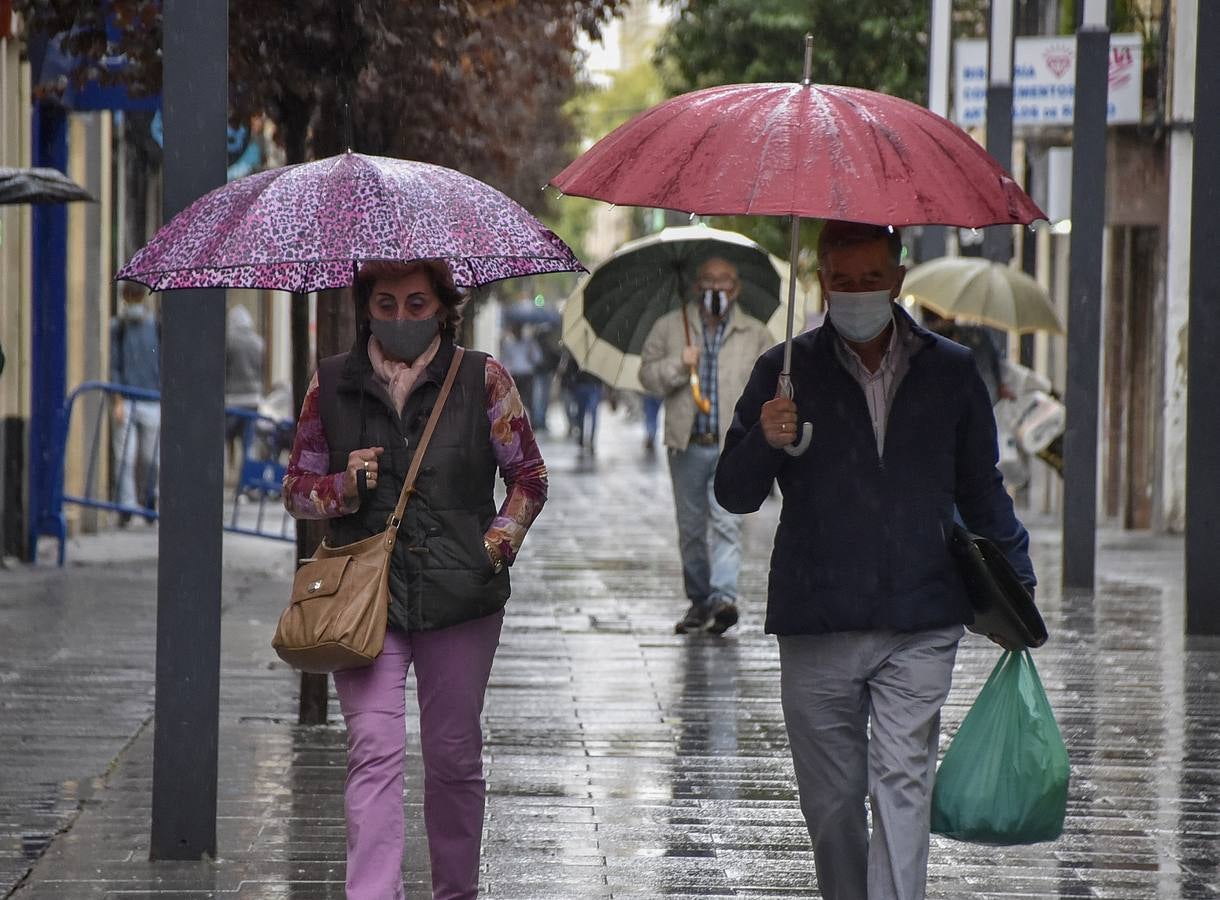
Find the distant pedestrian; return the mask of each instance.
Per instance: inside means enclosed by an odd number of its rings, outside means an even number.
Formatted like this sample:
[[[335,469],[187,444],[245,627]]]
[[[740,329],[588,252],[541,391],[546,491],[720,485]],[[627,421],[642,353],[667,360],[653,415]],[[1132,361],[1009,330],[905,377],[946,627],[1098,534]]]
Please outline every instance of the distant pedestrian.
[[[948,694],[958,641],[974,616],[947,544],[957,510],[969,529],[994,540],[1031,590],[1035,584],[1026,531],[1017,519],[997,469],[996,427],[987,393],[969,351],[920,327],[894,302],[903,282],[900,235],[878,226],[828,221],[819,240],[819,279],[829,306],[827,323],[794,339],[791,372],[796,401],[775,397],[783,350],[775,347],[758,361],[737,407],[715,478],[716,497],[737,514],[756,511],[779,483],[784,503],[771,557],[766,632],[778,635],[782,706],[822,897],[858,900],[922,900],[925,892],[932,787],[937,755],[940,709]],[[806,420],[814,425],[813,441],[802,456],[784,453]],[[868,832],[865,801],[871,802],[872,832]]]
[[[723,438],[730,422],[733,405],[744,387],[756,358],[774,342],[763,324],[735,308],[741,285],[735,265],[713,256],[700,264],[694,283],[695,298],[688,309],[669,312],[656,321],[642,347],[640,377],[645,390],[663,398],[665,417],[664,443],[667,448],[674,496],[684,586],[689,608],[675,626],[676,633],[707,631],[720,634],[738,622],[738,579],[741,555],[740,518],[725,510],[713,496],[713,480]],[[701,389],[709,404],[705,412],[697,407],[691,387],[690,368],[697,367]]]
[[[112,445],[116,471],[115,503],[128,508],[118,513],[118,526],[126,528],[132,517],[132,508],[139,507],[145,510],[145,518],[151,523],[157,502],[158,452],[161,412],[159,400],[129,397],[117,392],[112,395]],[[124,282],[121,289],[121,306],[110,326],[110,381],[116,385],[156,392],[160,392],[160,327],[146,302],[146,291],[132,282]]]
[[[560,365],[560,376],[569,405],[569,426],[582,453],[593,455],[595,451],[599,409],[604,389],[603,381],[594,374],[580,367],[570,353],[565,353]]]
[[[988,328],[963,324],[950,317],[944,317],[927,307],[920,307],[924,325],[930,330],[970,349],[973,353],[975,364],[987,390],[992,407],[1005,396],[1002,358]]]
[[[226,407],[256,413],[263,398],[265,354],[265,340],[255,331],[253,318],[246,306],[238,304],[230,308],[227,314],[225,400]],[[234,441],[241,441],[249,418],[229,413],[226,417],[226,444],[232,458]]]
[[[393,551],[387,633],[383,651],[370,666],[338,672],[334,678],[348,733],[346,796],[348,900],[400,900],[404,897],[401,873],[404,849],[405,679],[415,664],[423,772],[423,811],[434,899],[473,900],[477,896],[485,800],[480,716],[510,588],[508,571],[547,495],[547,473],[516,386],[506,369],[488,354],[467,350],[431,441]],[[444,262],[368,264],[361,269],[356,288],[356,339],[350,352],[322,360],[306,394],[284,485],[285,505],[296,518],[329,519],[328,541],[339,546],[382,533],[398,499],[416,447],[454,356],[463,300]],[[498,511],[493,496],[497,469],[507,489]]]
[[[500,358],[502,363],[514,380],[526,409],[533,416],[533,407],[535,375],[542,361],[542,352],[538,341],[525,328],[521,323],[512,322],[502,340]]]
[[[536,432],[549,430],[547,421],[551,400],[553,385],[562,356],[562,348],[558,327],[541,327],[536,335],[540,351],[540,360],[535,373],[531,422]]]

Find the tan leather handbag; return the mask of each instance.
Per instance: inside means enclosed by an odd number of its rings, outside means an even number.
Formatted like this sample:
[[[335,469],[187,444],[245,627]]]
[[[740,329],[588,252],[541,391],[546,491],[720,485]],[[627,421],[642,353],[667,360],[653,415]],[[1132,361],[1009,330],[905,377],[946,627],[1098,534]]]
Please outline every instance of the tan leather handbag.
[[[324,539],[312,558],[303,562],[295,574],[290,603],[280,617],[272,644],[279,657],[303,672],[326,673],[369,665],[381,653],[387,626],[390,560],[397,534],[425,452],[457,374],[464,351],[458,347],[410,465],[398,502],[382,533],[351,544],[331,548]]]

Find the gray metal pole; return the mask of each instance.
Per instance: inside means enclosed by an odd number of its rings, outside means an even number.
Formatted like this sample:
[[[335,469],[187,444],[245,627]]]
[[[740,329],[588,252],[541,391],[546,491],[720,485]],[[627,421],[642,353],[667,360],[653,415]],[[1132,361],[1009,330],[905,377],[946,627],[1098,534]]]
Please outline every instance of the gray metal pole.
[[[223,416],[225,296],[220,290],[193,290],[167,294],[162,301],[162,407],[155,725],[150,856],[154,859],[197,859],[216,852],[216,824],[222,546]],[[163,17],[164,219],[169,219],[202,194],[224,183],[226,174],[227,62],[227,0],[164,0]]]
[[[988,83],[986,111],[986,148],[1006,172],[1011,172],[1013,131],[1013,65],[1015,8],[1013,0],[992,0],[989,39]],[[1012,255],[1012,226],[993,226],[985,230],[983,244],[983,256],[990,260],[1008,264]]]
[[[928,84],[928,109],[937,114],[948,117],[949,76],[951,49],[952,0],[930,0]],[[946,252],[946,230],[944,226],[932,225],[923,227],[919,243],[919,262],[944,256]]]
[[[1215,373],[1215,360],[1220,357],[1220,254],[1216,253],[1211,217],[1220,200],[1220,176],[1214,164],[1220,153],[1220,119],[1210,113],[1220,102],[1220,68],[1214,55],[1220,51],[1220,3],[1199,2],[1198,11],[1195,87],[1195,109],[1204,114],[1195,116],[1192,198],[1188,339],[1185,540],[1186,633],[1220,635],[1220,554],[1217,550],[1217,536],[1220,523],[1220,382]]]
[[[1095,587],[1095,563],[1098,444],[1099,366],[1103,301],[1102,292],[1103,242],[1105,219],[1106,137],[1109,35],[1103,14],[1100,25],[1087,22],[1077,33],[1077,61],[1073,127],[1072,187],[1066,394],[1067,422],[1064,444],[1063,556],[1062,577],[1064,587],[1090,589]]]

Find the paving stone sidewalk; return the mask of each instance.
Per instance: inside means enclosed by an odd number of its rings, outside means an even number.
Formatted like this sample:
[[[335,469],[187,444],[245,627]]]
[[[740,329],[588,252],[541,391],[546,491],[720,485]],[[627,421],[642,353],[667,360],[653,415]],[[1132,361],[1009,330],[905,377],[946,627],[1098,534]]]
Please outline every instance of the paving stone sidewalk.
[[[747,520],[742,624],[725,638],[673,636],[672,624],[684,609],[665,456],[642,453],[638,424],[607,415],[595,458],[556,438],[542,445],[552,472],[552,497],[514,570],[514,593],[488,693],[486,762],[489,787],[482,896],[490,898],[817,897],[779,706],[777,653],[761,627],[767,562],[777,503]],[[151,530],[76,542],[64,573],[39,568],[0,573],[0,889],[21,900],[148,897],[343,898],[343,729],[332,700],[332,723],[311,729],[295,725],[296,676],[276,659],[268,644],[292,564],[291,547],[246,538],[226,537],[218,859],[194,863],[148,863],[155,543]],[[930,897],[1214,898],[1220,888],[1220,642],[1182,638],[1181,540],[1144,534],[1104,533],[1097,595],[1063,596],[1058,589],[1058,536],[1048,522],[1034,531],[1040,602],[1053,639],[1035,655],[1073,759],[1068,831],[1056,843],[994,849],[933,838]],[[943,730],[952,735],[998,656],[994,646],[970,635],[962,645]],[[411,900],[430,897],[420,817],[420,764],[409,760],[406,882]]]

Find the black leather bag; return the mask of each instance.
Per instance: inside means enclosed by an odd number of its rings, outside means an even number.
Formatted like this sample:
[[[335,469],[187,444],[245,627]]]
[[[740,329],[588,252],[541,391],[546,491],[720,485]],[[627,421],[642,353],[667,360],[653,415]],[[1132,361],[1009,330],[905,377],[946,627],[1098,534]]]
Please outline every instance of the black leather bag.
[[[974,624],[967,626],[972,632],[992,638],[1007,649],[1035,648],[1044,644],[1048,636],[1044,622],[1029,591],[1020,581],[1008,560],[991,540],[971,533],[960,525],[955,525],[950,540],[950,549],[958,564],[959,570],[975,613]]]

